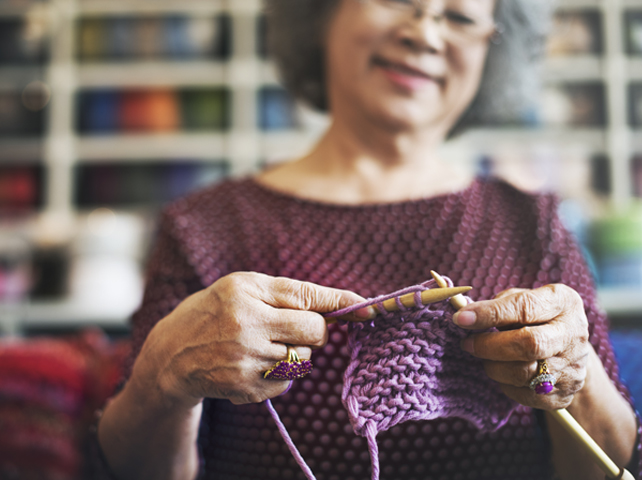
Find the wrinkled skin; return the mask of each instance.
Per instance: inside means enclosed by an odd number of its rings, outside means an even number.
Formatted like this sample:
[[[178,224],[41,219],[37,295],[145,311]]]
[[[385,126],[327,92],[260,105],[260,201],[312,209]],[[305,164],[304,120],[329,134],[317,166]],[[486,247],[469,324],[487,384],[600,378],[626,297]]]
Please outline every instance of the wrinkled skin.
[[[309,359],[313,348],[322,347],[327,341],[328,332],[325,318],[317,312],[329,312],[364,300],[353,293],[280,277],[272,277],[258,273],[240,272],[225,276],[206,289],[192,295],[155,326],[145,344],[140,356],[142,360],[135,367],[154,373],[155,380],[166,397],[187,405],[196,405],[205,397],[227,399],[236,404],[255,403],[280,395],[288,386],[288,381],[266,381],[262,376],[274,363],[287,357],[287,344],[294,346],[301,359]],[[375,312],[367,308],[360,314],[368,316]],[[351,314],[349,320],[364,320]]]
[[[472,334],[461,343],[463,349],[484,360],[485,369],[489,377],[499,383],[505,394],[524,405],[546,410],[565,408],[571,404],[575,394],[582,389],[587,373],[587,365],[590,349],[588,325],[581,297],[572,289],[560,283],[531,290],[519,289],[509,289],[499,294],[492,300],[476,302],[459,311],[454,317],[455,323],[467,329],[485,329],[495,327],[500,331]],[[547,360],[549,371],[557,378],[554,391],[547,395],[538,395],[529,388],[530,381],[538,374],[537,360]]]

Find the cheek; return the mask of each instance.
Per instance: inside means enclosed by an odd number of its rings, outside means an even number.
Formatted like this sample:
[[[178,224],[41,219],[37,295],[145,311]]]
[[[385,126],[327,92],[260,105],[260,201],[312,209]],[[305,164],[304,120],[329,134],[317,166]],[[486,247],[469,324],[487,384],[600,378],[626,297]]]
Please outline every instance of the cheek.
[[[449,54],[449,63],[451,71],[456,79],[456,83],[467,92],[471,90],[477,91],[483,73],[487,51],[487,46],[482,47],[452,50]]]
[[[372,17],[346,8],[338,13],[331,25],[326,43],[328,75],[348,78],[353,81],[357,79],[359,75],[365,73],[369,65],[373,53],[379,45],[385,42],[386,30],[384,19]]]

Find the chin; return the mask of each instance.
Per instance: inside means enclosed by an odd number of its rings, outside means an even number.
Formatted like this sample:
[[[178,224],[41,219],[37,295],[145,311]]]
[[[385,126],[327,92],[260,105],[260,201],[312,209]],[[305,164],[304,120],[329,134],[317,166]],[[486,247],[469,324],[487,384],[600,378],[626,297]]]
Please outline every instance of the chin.
[[[427,109],[421,109],[417,104],[409,105],[392,104],[375,112],[371,112],[371,118],[373,118],[376,124],[388,130],[396,132],[401,132],[405,131],[412,132],[429,129],[431,130],[438,129],[447,132],[451,126],[451,120],[439,115],[438,112]]]

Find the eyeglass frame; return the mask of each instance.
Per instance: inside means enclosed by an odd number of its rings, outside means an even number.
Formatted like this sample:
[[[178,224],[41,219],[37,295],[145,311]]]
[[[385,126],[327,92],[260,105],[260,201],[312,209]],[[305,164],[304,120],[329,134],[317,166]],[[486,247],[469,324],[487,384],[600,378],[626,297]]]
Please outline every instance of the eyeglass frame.
[[[427,9],[427,6],[425,0],[409,0],[414,8],[413,18],[419,19],[428,14],[432,16],[432,19],[438,24],[440,20],[435,19],[440,15],[431,15]],[[492,32],[489,36],[488,40],[494,44],[500,44],[502,41],[502,36],[505,31],[503,23],[492,20],[493,27]],[[383,3],[386,0],[356,0],[360,3],[376,3],[388,9],[390,6]]]

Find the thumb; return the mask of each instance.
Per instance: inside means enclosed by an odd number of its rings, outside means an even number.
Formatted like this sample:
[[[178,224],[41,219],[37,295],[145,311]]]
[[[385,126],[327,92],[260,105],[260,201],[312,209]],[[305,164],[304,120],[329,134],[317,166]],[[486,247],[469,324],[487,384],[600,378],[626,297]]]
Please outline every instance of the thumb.
[[[276,277],[262,300],[275,308],[284,308],[325,313],[336,311],[366,301],[363,297],[351,291],[322,286],[309,282],[295,280],[283,277]],[[361,320],[372,318],[376,315],[375,307],[366,307],[341,317],[347,320]]]

